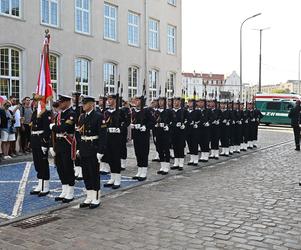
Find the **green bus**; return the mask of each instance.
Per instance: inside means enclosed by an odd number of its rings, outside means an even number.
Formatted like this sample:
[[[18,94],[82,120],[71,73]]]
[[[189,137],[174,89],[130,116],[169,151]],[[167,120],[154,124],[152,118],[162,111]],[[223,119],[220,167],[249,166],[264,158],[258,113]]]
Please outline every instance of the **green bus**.
[[[291,120],[288,116],[290,109],[294,107],[297,100],[301,100],[301,96],[296,94],[256,94],[254,98],[255,98],[255,104],[256,108],[260,110],[264,117],[261,119],[261,123],[268,125],[272,124],[287,125],[291,125]]]

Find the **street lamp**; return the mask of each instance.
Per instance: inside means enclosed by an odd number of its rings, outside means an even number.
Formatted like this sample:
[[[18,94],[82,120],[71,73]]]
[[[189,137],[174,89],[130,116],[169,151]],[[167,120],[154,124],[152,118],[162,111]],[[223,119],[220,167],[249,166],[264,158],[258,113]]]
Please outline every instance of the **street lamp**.
[[[261,53],[262,49],[262,31],[270,29],[270,27],[266,27],[268,28],[258,29],[253,29],[259,31],[260,33],[260,47],[259,62],[259,88],[258,90],[260,94],[261,92],[261,75],[262,69],[261,71],[262,61],[262,51]]]
[[[298,94],[300,94],[300,62],[301,50],[299,50],[298,66]]]
[[[260,13],[257,14],[249,17],[243,21],[240,27],[240,101],[242,97],[242,81],[243,83],[242,78],[242,29],[245,22],[262,14]]]

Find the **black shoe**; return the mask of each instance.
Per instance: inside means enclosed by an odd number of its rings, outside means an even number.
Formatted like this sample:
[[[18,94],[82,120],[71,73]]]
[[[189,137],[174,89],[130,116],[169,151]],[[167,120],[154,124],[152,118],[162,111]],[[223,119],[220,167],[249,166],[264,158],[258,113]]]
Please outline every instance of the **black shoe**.
[[[100,204],[90,204],[89,207],[89,209],[94,209],[100,206]]]
[[[138,181],[144,181],[148,178],[146,177],[140,177],[139,176]]]
[[[112,185],[112,189],[119,189],[120,187],[120,185]]]
[[[83,177],[76,177],[75,179],[78,181],[82,181],[83,179]]]
[[[301,186],[301,182],[299,182],[299,186]]]
[[[223,155],[225,157],[229,157],[231,155],[225,155],[227,154]]]
[[[100,174],[103,175],[108,175],[109,173],[110,172],[100,171]]]
[[[86,203],[82,203],[78,206],[81,208],[86,208],[90,206],[90,204]]]
[[[188,162],[187,166],[188,165],[189,166],[193,166],[195,164],[192,162]]]
[[[55,197],[55,201],[63,201],[65,199],[60,197]]]
[[[152,159],[152,162],[160,162],[160,160],[158,159]]]
[[[214,157],[215,160],[219,160],[219,157]]]
[[[163,174],[163,172],[164,171],[161,170],[157,171],[157,174]]]
[[[161,175],[162,174],[163,175],[167,175],[169,173],[167,172],[162,171]]]
[[[125,171],[127,169],[125,168],[121,168],[121,171]]]
[[[51,192],[47,191],[49,192],[40,192],[38,195],[38,197],[42,197],[46,196]]]
[[[139,180],[140,177],[136,176],[133,176],[132,179],[135,180]]]
[[[246,152],[248,150],[244,149],[241,149],[241,151]]]
[[[69,199],[64,198],[62,201],[62,203],[69,203],[73,201],[74,199],[75,198]]]
[[[38,191],[32,190],[31,192],[30,190],[30,195],[39,195],[40,193],[40,191]]]
[[[248,149],[253,149],[253,147],[248,147]]]
[[[178,170],[179,171],[183,171],[183,167],[179,167]]]
[[[296,147],[295,149],[296,151],[300,151],[300,147]]]
[[[106,183],[105,182],[104,187],[111,187],[115,184]]]
[[[196,167],[199,165],[197,163],[193,163],[193,166]]]
[[[253,148],[257,148],[257,145],[253,145]]]
[[[208,162],[208,160],[202,160],[204,159],[200,160],[200,162]]]
[[[169,169],[174,170],[179,169],[179,166],[173,166]]]

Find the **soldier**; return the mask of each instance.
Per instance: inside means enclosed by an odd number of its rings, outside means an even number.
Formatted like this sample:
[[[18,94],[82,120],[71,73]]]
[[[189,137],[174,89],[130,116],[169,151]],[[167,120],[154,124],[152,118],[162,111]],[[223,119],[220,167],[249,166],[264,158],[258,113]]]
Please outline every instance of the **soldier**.
[[[105,113],[105,117],[107,128],[107,149],[105,153],[107,155],[110,168],[111,174],[110,180],[103,186],[106,187],[112,187],[112,189],[116,189],[120,188],[121,182],[121,143],[122,138],[121,131],[123,125],[126,121],[126,116],[124,112],[119,109],[119,94],[113,95],[109,95],[107,100],[109,108]]]
[[[248,146],[249,149],[253,149],[253,142],[255,137],[256,129],[256,120],[252,102],[250,102],[247,104],[247,108],[249,112],[250,117],[249,128]]]
[[[182,101],[181,97],[174,97],[173,100],[172,118],[171,131],[171,135],[172,147],[174,151],[174,165],[170,168],[174,170],[177,169],[181,171],[184,167],[184,161],[185,153],[184,155],[185,141],[185,124],[186,126],[188,116],[187,115],[187,111],[184,107],[183,101]]]
[[[122,137],[121,144],[121,169],[123,172],[126,168],[127,164],[127,151],[128,133],[128,128],[131,122],[131,110],[129,107],[129,103],[121,98],[120,101],[121,104],[122,102],[121,109],[122,111],[125,115],[125,121],[126,122],[122,123],[121,132]]]
[[[108,175],[110,172],[110,168],[108,162],[108,157],[106,152],[105,152],[100,162],[99,161],[100,167],[100,174],[103,175]],[[105,116],[105,113],[107,109],[107,97],[105,96],[100,95],[99,97],[98,106],[95,110],[103,116]]]
[[[219,149],[220,129],[220,124],[221,112],[217,105],[218,104],[216,100],[211,100],[210,103],[211,112],[210,119],[210,135],[211,149],[211,153],[209,158],[215,159],[219,159]]]
[[[99,162],[103,155],[105,149],[106,139],[106,124],[105,126],[103,115],[99,113],[94,110],[95,98],[88,96],[84,96],[82,101],[83,105],[83,109],[84,113],[80,116],[78,125],[79,129],[80,137],[78,144],[79,156],[80,156],[82,171],[83,169],[83,176],[86,189],[86,198],[84,202],[80,204],[80,208],[90,207],[88,208],[93,209],[100,205],[100,179]]]
[[[209,152],[210,128],[210,110],[207,109],[206,99],[199,99],[197,103],[197,106],[200,113],[199,115],[200,119],[199,126],[200,134],[199,139],[199,143],[201,150],[201,156],[200,161],[203,162],[208,162],[209,158]]]
[[[197,166],[198,164],[199,159],[198,152],[198,147],[200,135],[199,126],[199,112],[196,108],[196,102],[195,97],[193,98],[188,100],[188,113],[187,117],[186,136],[186,140],[188,145],[190,157],[190,160],[188,164],[189,165]]]
[[[232,102],[228,104],[228,109],[230,113],[230,124],[229,141],[229,154],[232,155],[234,154],[235,149],[234,144],[235,146],[235,131],[236,117],[234,107],[234,101],[232,101]]]
[[[144,95],[140,97],[135,97],[134,100],[135,108],[132,109],[131,118],[131,122],[132,136],[134,145],[134,149],[137,161],[138,171],[136,175],[132,178],[140,181],[144,181],[147,179],[148,161],[149,152],[150,146],[150,131],[153,127],[154,123],[154,117],[151,112],[149,108],[144,107],[145,100]]]
[[[297,100],[294,108],[291,109],[288,116],[291,120],[291,125],[293,129],[295,141],[295,146],[296,146],[295,150],[298,151],[300,151],[300,115],[301,108],[300,107],[300,100]]]
[[[250,135],[249,137],[250,131],[250,125],[249,127],[250,119],[250,112],[247,108],[247,104],[244,110],[243,111],[243,133],[242,131],[243,136],[243,140],[242,147],[241,151],[247,151],[248,147],[248,142]]]
[[[160,97],[159,100],[159,107],[156,113],[157,120],[156,121],[155,125],[157,129],[156,136],[157,145],[159,153],[160,163],[160,170],[156,173],[163,175],[169,174],[170,166],[170,129],[169,127],[172,121],[172,114],[170,109],[166,109],[166,98],[164,97]]]
[[[157,144],[156,137],[156,133],[158,128],[154,127],[153,126],[152,133],[153,137],[153,141],[155,145],[156,150],[156,154],[154,158],[154,159],[151,160],[154,162],[160,162],[159,154]],[[151,103],[151,105],[150,110],[153,116],[155,121],[156,121],[158,117],[156,116],[160,113],[157,112],[158,108],[158,101],[159,101],[158,99],[154,99]]]
[[[234,130],[235,131],[234,136],[234,153],[240,153],[240,149],[242,134],[242,119],[243,119],[242,115],[243,115],[240,109],[240,103],[238,100],[238,102],[234,104],[233,115],[233,121],[235,121]]]
[[[255,121],[255,124],[253,136],[252,141],[253,139],[253,143],[252,143],[254,148],[257,148],[258,133],[258,129],[260,122],[260,121],[263,117],[263,116],[260,110],[255,107],[254,108],[254,103],[253,105],[253,109]]]
[[[62,201],[63,203],[67,203],[71,202],[74,198],[74,191],[75,177],[74,173],[73,162],[76,157],[75,123],[77,119],[76,114],[72,108],[71,103],[71,97],[64,95],[59,95],[59,108],[60,110],[56,118],[55,123],[50,124],[50,129],[54,132],[56,137],[55,158],[58,174],[62,184],[62,191],[60,195],[54,199],[57,201]]]
[[[222,150],[220,154],[222,156],[230,157],[229,156],[229,149],[230,131],[230,112],[227,108],[228,104],[227,102],[221,102],[221,119],[220,117],[221,123],[221,137],[220,135],[221,145]]]
[[[49,128],[52,118],[51,112],[46,110],[38,113],[37,107],[39,99],[34,99],[35,109],[32,115],[31,121],[30,126],[31,124],[31,145],[33,157],[34,166],[37,173],[38,185],[29,193],[32,195],[38,195],[39,197],[46,196],[49,192],[49,181],[50,177],[48,157],[48,153],[50,134],[51,132]]]

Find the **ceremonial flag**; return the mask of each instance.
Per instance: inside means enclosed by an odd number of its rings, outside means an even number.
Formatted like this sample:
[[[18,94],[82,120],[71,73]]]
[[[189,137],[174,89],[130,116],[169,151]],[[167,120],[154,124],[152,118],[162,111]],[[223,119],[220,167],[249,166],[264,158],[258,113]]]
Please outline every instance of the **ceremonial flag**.
[[[39,100],[38,107],[38,115],[45,111],[46,107],[46,103],[52,98],[52,88],[50,71],[49,58],[49,51],[50,35],[48,31],[45,32],[45,37],[43,45],[43,49],[42,51],[40,69],[38,79],[38,84],[36,89],[35,98]]]

